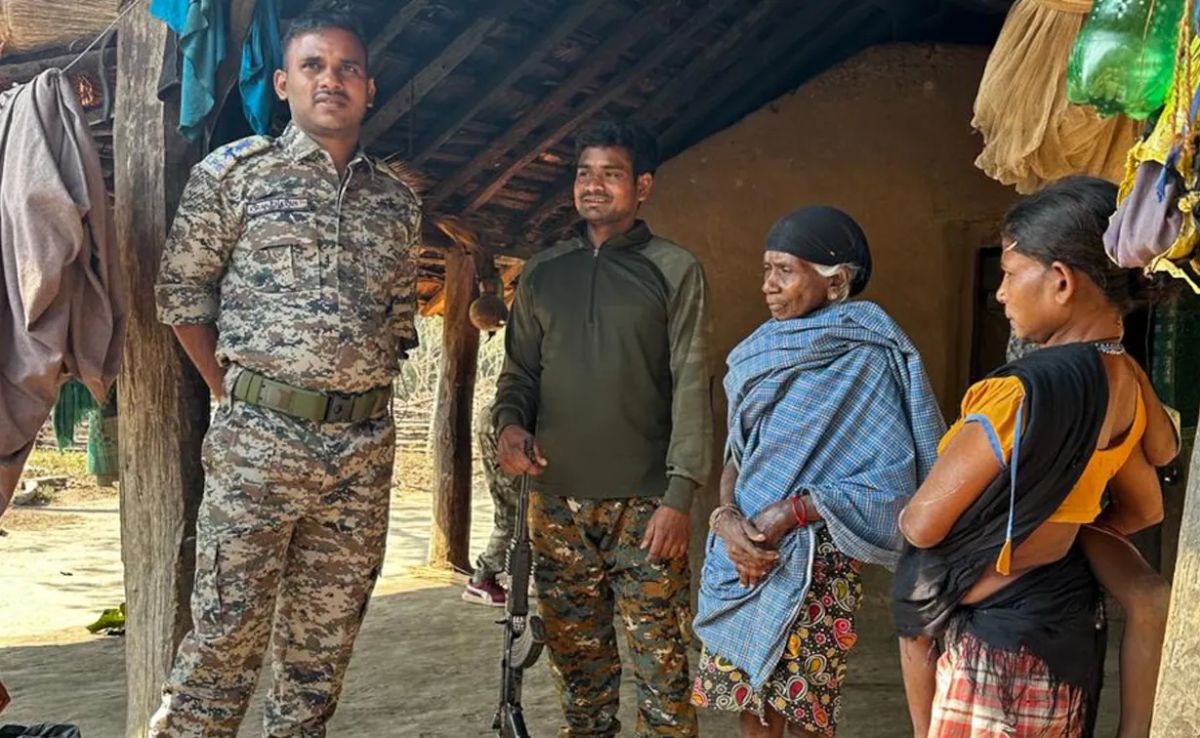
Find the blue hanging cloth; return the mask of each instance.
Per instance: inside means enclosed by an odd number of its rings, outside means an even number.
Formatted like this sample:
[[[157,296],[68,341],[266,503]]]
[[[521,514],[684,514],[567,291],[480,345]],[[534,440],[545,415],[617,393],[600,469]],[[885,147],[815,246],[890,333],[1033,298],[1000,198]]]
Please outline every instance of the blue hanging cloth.
[[[279,23],[282,0],[258,0],[252,21],[243,46],[239,80],[239,89],[245,116],[255,132],[260,135],[269,133],[275,99],[273,84],[274,71],[283,66],[283,53]]]
[[[183,58],[181,78],[180,131],[190,140],[197,140],[204,132],[206,118],[216,104],[216,78],[217,70],[226,53],[227,20],[225,0],[152,0],[149,9],[153,16],[165,22],[179,37],[179,48]]]

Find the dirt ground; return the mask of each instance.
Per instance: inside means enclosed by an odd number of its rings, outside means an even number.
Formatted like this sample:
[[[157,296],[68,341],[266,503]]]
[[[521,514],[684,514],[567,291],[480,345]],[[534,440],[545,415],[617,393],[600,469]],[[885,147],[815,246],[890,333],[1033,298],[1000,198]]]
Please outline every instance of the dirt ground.
[[[83,627],[123,600],[116,490],[89,486],[77,455],[39,451],[34,461],[40,474],[67,472],[77,481],[45,508],[12,508],[0,524],[0,675],[14,697],[0,724],[52,721],[78,724],[85,738],[120,738],[125,735],[123,638],[90,635]],[[461,602],[462,578],[423,570],[430,520],[429,471],[424,458],[400,457],[386,564],[352,661],[340,708],[329,728],[331,738],[461,738],[488,735],[497,696],[501,630],[495,623],[498,611]],[[860,642],[850,662],[851,673],[845,693],[846,709],[839,738],[906,738],[910,736],[895,646],[886,605],[886,576],[880,573],[867,577],[869,597],[859,620]],[[525,679],[525,711],[533,736],[553,736],[558,726],[558,706],[544,657]],[[483,494],[473,505],[472,548],[477,553],[490,530],[491,504]],[[701,716],[703,736],[736,736],[735,720],[706,714]],[[632,735],[636,704],[631,678],[626,678],[622,694],[623,735]],[[240,734],[243,738],[259,735],[262,685]],[[1109,690],[1099,735],[1114,734],[1113,693]],[[1115,652],[1109,660],[1110,676],[1115,669]]]

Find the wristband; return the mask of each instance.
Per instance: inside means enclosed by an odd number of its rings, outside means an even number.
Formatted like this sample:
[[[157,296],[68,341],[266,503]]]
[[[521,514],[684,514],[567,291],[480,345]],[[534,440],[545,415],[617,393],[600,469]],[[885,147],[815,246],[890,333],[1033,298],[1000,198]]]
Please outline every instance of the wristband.
[[[715,529],[715,524],[722,514],[729,512],[739,512],[735,506],[731,504],[723,504],[717,506],[710,515],[709,522],[709,526],[710,530]]]
[[[797,526],[802,528],[807,526],[809,522],[808,517],[807,508],[800,496],[796,496],[791,499],[793,513],[796,520]]]

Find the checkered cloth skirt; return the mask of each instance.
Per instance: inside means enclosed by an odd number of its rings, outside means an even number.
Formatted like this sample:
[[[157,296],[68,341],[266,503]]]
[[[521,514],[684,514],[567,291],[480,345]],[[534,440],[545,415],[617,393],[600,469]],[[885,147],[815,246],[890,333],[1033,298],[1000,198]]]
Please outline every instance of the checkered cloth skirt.
[[[1052,676],[1043,660],[1024,649],[1014,653],[992,647],[967,633],[962,633],[949,641],[937,664],[936,690],[929,738],[1082,738],[1086,727],[1087,702],[1085,690],[1057,680]]]

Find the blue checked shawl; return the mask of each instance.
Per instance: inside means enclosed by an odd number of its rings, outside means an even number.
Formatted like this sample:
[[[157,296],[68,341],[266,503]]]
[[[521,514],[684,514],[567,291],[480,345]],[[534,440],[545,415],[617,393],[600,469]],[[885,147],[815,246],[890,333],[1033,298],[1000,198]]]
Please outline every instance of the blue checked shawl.
[[[729,434],[725,453],[739,468],[734,501],[748,518],[773,503],[809,491],[840,551],[860,561],[895,567],[902,541],[897,524],[898,514],[932,467],[945,426],[919,356],[909,338],[881,307],[867,301],[833,305],[803,318],[766,322],[730,353],[724,386],[728,397]],[[763,685],[777,666],[809,586],[816,535],[811,527],[787,533],[778,544],[780,560],[754,588],[743,587],[721,539],[710,533],[694,628],[708,649],[746,671],[756,689]]]

